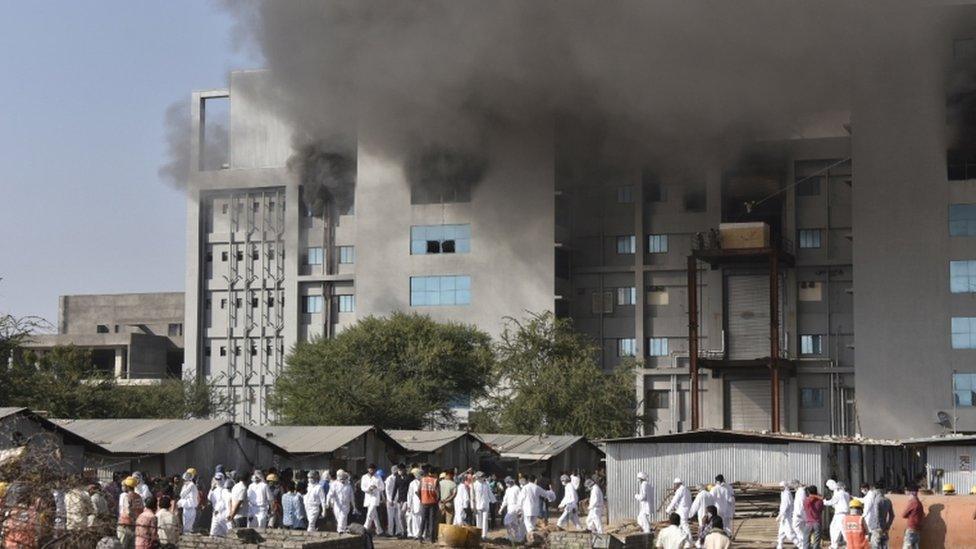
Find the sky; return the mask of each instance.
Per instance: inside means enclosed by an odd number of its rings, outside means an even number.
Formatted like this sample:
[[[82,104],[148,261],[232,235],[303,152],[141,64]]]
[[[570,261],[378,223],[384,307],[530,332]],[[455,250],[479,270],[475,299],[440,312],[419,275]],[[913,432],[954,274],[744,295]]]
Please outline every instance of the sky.
[[[0,314],[39,315],[56,324],[59,294],[183,291],[184,287],[185,195],[165,183],[156,172],[166,159],[164,112],[175,101],[188,101],[191,90],[226,87],[229,70],[262,66],[256,53],[234,47],[231,18],[213,3],[201,0],[169,0],[162,2],[103,0],[88,2],[35,0],[0,3],[0,158]]]

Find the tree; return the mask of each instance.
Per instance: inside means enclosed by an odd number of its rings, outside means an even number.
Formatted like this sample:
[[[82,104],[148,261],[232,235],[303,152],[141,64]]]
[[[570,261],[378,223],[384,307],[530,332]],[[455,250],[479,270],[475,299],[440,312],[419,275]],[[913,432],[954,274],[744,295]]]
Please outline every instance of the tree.
[[[600,349],[591,339],[573,329],[571,321],[557,318],[549,312],[542,314],[533,314],[524,320],[509,319],[496,347],[497,362],[496,375],[505,381],[491,398],[485,410],[475,415],[478,430],[485,427],[513,433],[538,434],[574,434],[597,438],[634,435],[638,423],[634,363],[626,363],[608,373],[602,369],[597,359]]]
[[[272,403],[286,424],[376,425],[386,428],[420,428],[426,424],[441,424],[451,420],[450,403],[458,397],[484,397],[492,368],[491,340],[487,334],[471,326],[455,323],[439,323],[424,315],[395,313],[388,317],[366,317],[331,339],[321,338],[297,345],[286,359],[286,369],[276,382]]]

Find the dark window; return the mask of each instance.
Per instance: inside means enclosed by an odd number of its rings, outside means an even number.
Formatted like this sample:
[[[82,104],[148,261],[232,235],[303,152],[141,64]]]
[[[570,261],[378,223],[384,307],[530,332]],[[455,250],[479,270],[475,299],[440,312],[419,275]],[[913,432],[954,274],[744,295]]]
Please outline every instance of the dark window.
[[[257,297],[253,297],[251,300],[251,304],[252,308],[257,308],[259,305],[259,298]]]
[[[269,296],[271,297],[268,297],[268,305],[269,307],[273,307],[275,302],[275,300],[273,296]]]
[[[212,304],[212,300],[209,298],[208,297],[205,301],[205,306],[207,310],[211,309]]]
[[[227,351],[225,346],[220,346],[219,349],[219,355],[221,356],[225,356],[227,355]]]
[[[222,209],[221,207],[222,214],[227,214],[228,212],[228,204],[224,203],[226,204],[222,204]]]
[[[258,260],[259,258],[259,253],[257,249],[253,249],[255,250],[252,250],[252,260]]]
[[[227,305],[227,299],[221,299],[220,302],[220,307],[221,309],[225,309]]]
[[[240,250],[236,252],[236,257],[238,261],[243,261],[244,257],[244,255],[243,251],[240,251]]]
[[[824,388],[801,388],[801,408],[823,408],[824,404]]]
[[[208,263],[213,261],[213,256],[212,252],[207,252],[206,255],[206,262],[208,262]]]
[[[210,357],[211,355],[211,348],[210,346],[206,346],[204,351],[204,355],[207,357]]]
[[[234,303],[234,304],[236,308],[240,308],[242,305],[242,299],[240,298],[235,298]]]
[[[670,391],[666,390],[650,390],[645,392],[646,396],[645,409],[669,409]]]
[[[228,261],[228,252],[224,251],[222,252],[221,253],[221,258],[224,262]]]
[[[172,337],[183,336],[183,328],[182,323],[169,323],[168,326],[168,335]]]
[[[797,196],[817,196],[821,194],[821,177],[816,176],[799,178],[796,183],[795,190]]]
[[[96,330],[97,333],[104,334],[110,333],[109,327],[106,325],[97,325]]]

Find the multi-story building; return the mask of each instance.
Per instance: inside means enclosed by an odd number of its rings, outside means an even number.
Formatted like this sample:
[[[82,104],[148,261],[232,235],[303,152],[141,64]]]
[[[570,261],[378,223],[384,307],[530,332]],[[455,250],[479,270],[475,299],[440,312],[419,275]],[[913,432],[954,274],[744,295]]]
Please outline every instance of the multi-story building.
[[[506,317],[551,309],[600,342],[606,369],[632,358],[638,362],[638,397],[647,416],[646,433],[686,430],[696,426],[741,429],[777,428],[815,433],[908,436],[940,432],[936,414],[946,411],[960,430],[976,430],[976,370],[971,361],[976,343],[976,238],[976,191],[973,148],[955,141],[948,125],[967,96],[948,84],[973,49],[976,26],[968,8],[947,8],[952,32],[911,32],[898,42],[868,33],[855,64],[850,123],[818,138],[787,138],[760,143],[736,162],[671,176],[639,164],[600,172],[597,159],[584,171],[562,153],[562,131],[502,138],[483,180],[468,186],[411,185],[404,167],[360,145],[356,151],[355,188],[349,203],[319,212],[302,201],[307,192],[287,165],[292,153],[290,128],[282,115],[256,98],[264,72],[233,72],[228,89],[194,94],[196,153],[188,200],[186,366],[219,383],[235,396],[237,420],[259,423],[272,421],[265,398],[292,344],[315,336],[329,337],[359,317],[401,310],[472,323],[497,336]],[[227,161],[208,161],[206,113],[210,102],[230,100]],[[758,223],[768,235],[761,245],[742,252],[714,235],[727,223]],[[875,71],[878,59],[902,59]],[[369,128],[360,128],[360,143],[368,143]]]
[[[88,349],[97,368],[112,375],[119,381],[155,380],[180,376],[183,363],[183,337],[184,301],[182,292],[148,293],[93,295],[66,295],[59,298],[57,334],[35,334],[23,347],[41,354],[59,346],[71,346]]]

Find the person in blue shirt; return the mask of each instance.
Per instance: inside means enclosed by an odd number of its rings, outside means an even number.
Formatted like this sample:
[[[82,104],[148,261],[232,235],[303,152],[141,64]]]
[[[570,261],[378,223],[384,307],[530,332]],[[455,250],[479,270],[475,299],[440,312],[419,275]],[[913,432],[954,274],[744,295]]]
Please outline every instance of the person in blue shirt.
[[[296,491],[296,487],[293,483],[289,483],[289,489],[287,493],[282,496],[282,523],[285,529],[305,530],[307,526],[304,507],[301,494]],[[299,489],[304,490],[305,486],[301,485],[305,483],[299,483]]]

